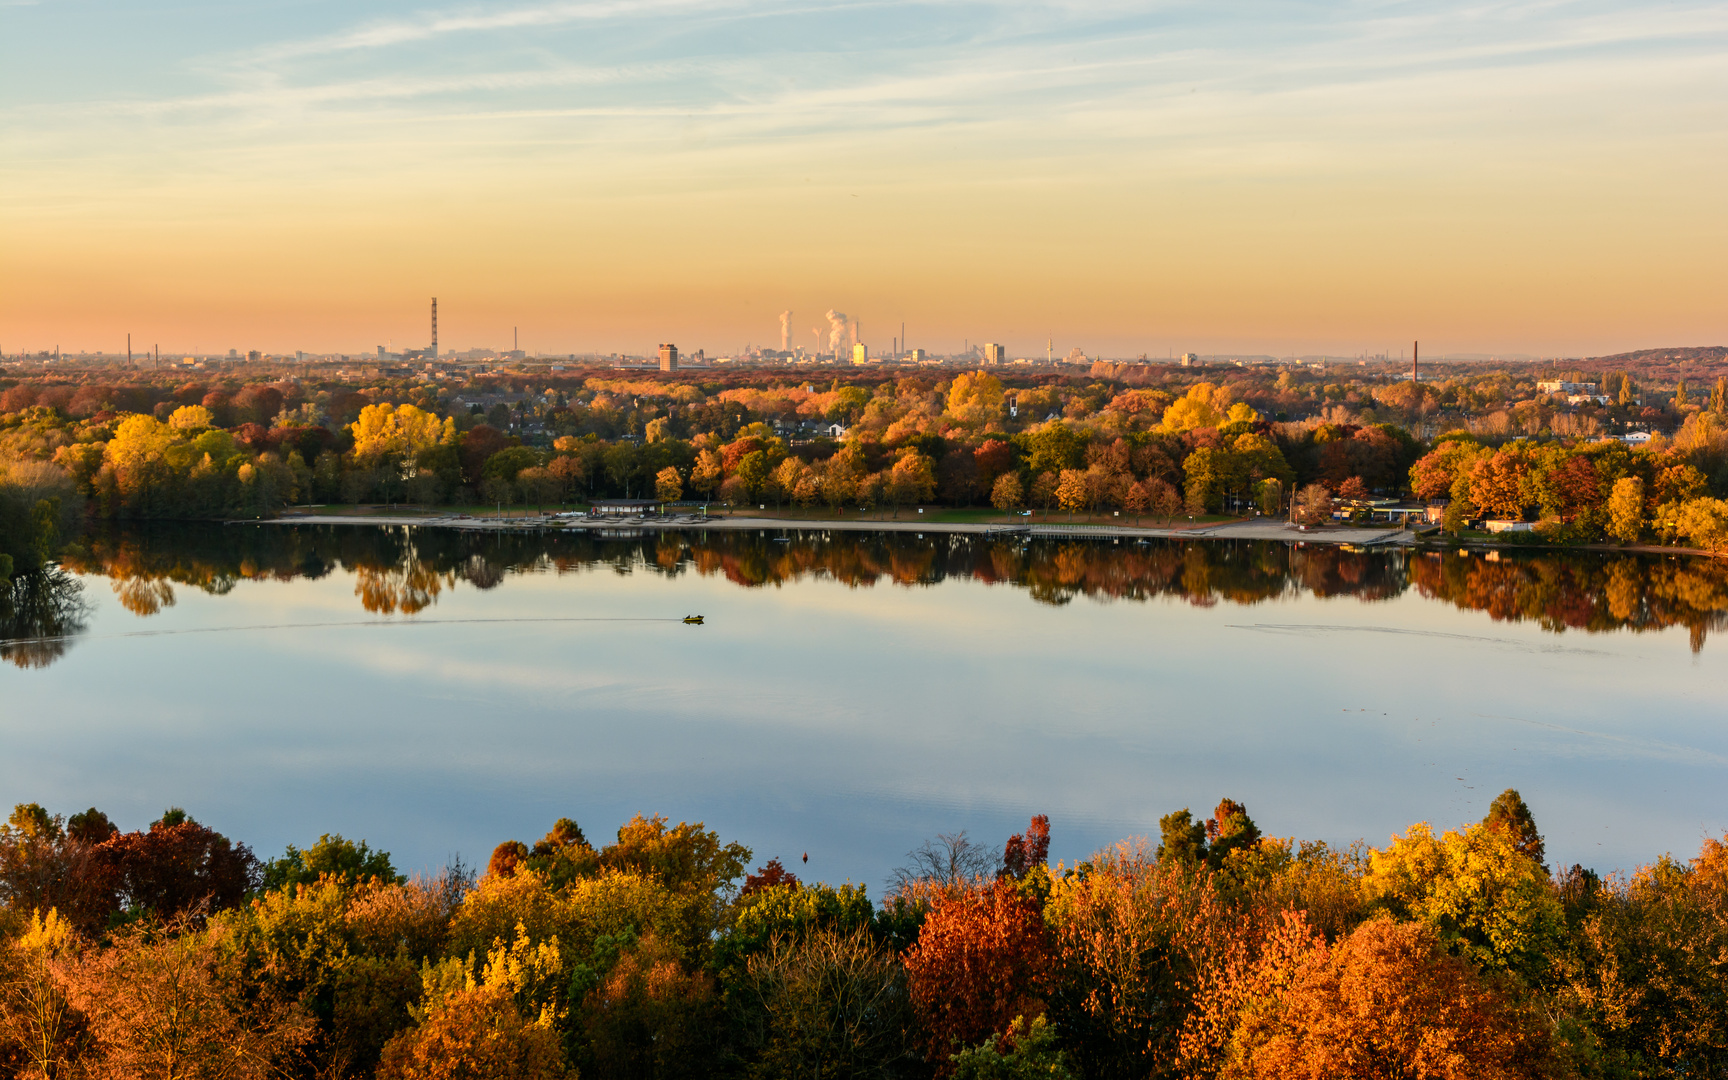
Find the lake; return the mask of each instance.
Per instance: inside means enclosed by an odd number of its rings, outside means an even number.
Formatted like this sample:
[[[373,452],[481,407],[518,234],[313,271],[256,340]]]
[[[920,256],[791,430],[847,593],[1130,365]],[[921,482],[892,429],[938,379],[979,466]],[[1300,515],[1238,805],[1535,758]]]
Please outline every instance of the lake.
[[[960,831],[995,849],[1035,812],[1051,815],[1054,856],[1072,861],[1131,834],[1156,836],[1159,816],[1185,805],[1204,817],[1223,795],[1242,801],[1266,834],[1378,844],[1417,820],[1445,827],[1480,818],[1502,788],[1518,787],[1547,837],[1550,864],[1626,870],[1667,850],[1683,858],[1728,826],[1727,564],[1707,560],[1609,554],[1355,552],[1274,543],[1021,541],[950,535],[693,533],[599,538],[354,527],[243,525],[169,528],[88,536],[65,556],[63,576],[20,587],[0,632],[0,802],[36,801],[65,814],[93,805],[134,829],[175,804],[268,857],[332,831],[391,850],[400,869],[434,869],[455,854],[479,866],[502,839],[536,840],[558,816],[573,816],[598,843],[635,812],[699,821],[814,880],[881,882],[926,837]]]

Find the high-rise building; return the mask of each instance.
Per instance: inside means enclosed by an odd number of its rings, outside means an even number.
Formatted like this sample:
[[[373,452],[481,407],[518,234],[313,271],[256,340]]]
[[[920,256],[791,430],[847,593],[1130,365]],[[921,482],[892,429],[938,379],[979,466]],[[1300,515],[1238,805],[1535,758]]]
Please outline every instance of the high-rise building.
[[[984,363],[991,365],[1001,365],[1005,359],[1005,346],[994,343],[986,343],[982,346]]]
[[[675,344],[661,343],[659,347],[659,367],[662,372],[676,372],[678,365],[678,351]]]
[[[868,346],[862,343],[853,344],[852,351],[852,363],[859,365],[868,363]]]

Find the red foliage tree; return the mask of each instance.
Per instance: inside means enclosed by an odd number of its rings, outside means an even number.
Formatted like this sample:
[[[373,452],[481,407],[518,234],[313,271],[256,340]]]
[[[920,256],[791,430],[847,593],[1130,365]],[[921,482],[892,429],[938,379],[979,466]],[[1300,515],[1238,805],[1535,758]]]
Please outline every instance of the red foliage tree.
[[[1008,471],[1012,462],[1012,454],[1010,445],[1002,440],[988,439],[973,452],[980,486],[986,488],[1001,474]]]
[[[269,385],[249,385],[240,390],[232,399],[232,405],[238,420],[268,426],[281,411],[284,399],[282,392]]]
[[[479,484],[485,462],[494,454],[518,442],[490,425],[480,424],[467,432],[461,437],[460,456],[463,481],[470,484]]]
[[[1040,814],[1031,818],[1026,834],[1013,834],[1005,845],[1002,868],[999,877],[1023,880],[1033,868],[1047,864],[1049,848],[1049,820],[1047,815]]]
[[[256,451],[261,451],[269,448],[268,432],[266,428],[255,422],[245,422],[234,429],[233,434],[237,441]]]
[[[501,843],[496,847],[489,860],[487,872],[488,876],[501,877],[513,876],[529,856],[529,848],[521,841],[510,840]]]
[[[211,911],[238,906],[260,880],[257,860],[246,845],[237,843],[186,816],[183,811],[171,810],[147,830],[115,835],[94,849],[95,863],[123,909],[149,910],[164,920],[197,909]]]
[[[785,869],[778,858],[773,858],[756,872],[751,874],[746,874],[743,886],[740,891],[740,897],[768,888],[780,885],[798,886],[800,880],[793,874]]]
[[[914,946],[905,953],[911,997],[927,1037],[927,1053],[932,1061],[943,1062],[962,1045],[973,1045],[1006,1030],[1016,1017],[1042,1014],[1053,963],[1053,950],[1044,921],[1035,902],[1023,896],[1005,879],[991,886],[960,891],[940,898],[927,916]]]

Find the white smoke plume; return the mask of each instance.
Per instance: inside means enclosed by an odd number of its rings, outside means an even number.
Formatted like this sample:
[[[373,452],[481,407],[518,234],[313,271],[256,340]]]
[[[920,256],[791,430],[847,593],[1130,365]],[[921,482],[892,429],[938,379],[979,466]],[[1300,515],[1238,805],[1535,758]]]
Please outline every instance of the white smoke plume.
[[[780,313],[781,342],[780,349],[786,352],[790,347],[790,320],[793,312],[789,310]]]
[[[829,310],[824,314],[830,324],[829,347],[832,352],[838,354],[843,342],[847,341],[850,326],[848,316],[840,312]]]

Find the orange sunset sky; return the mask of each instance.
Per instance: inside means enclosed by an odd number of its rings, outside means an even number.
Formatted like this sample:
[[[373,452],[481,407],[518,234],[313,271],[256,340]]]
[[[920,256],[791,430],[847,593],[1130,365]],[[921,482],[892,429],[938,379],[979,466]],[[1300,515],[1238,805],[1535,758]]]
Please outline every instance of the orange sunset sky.
[[[439,297],[443,347],[521,345],[544,353],[645,351],[661,340],[716,354],[779,342],[779,312],[793,310],[794,344],[810,345],[826,308],[848,312],[878,350],[906,323],[909,345],[944,352],[989,339],[1023,355],[1076,347],[1103,356],[1196,352],[1394,354],[1419,337],[1424,352],[1587,356],[1640,347],[1728,343],[1728,9],[1721,4],[1539,3],[1092,4],[603,2],[599,3],[167,5],[3,0],[0,16],[0,350],[146,349],[354,351],[425,344],[427,299]]]

